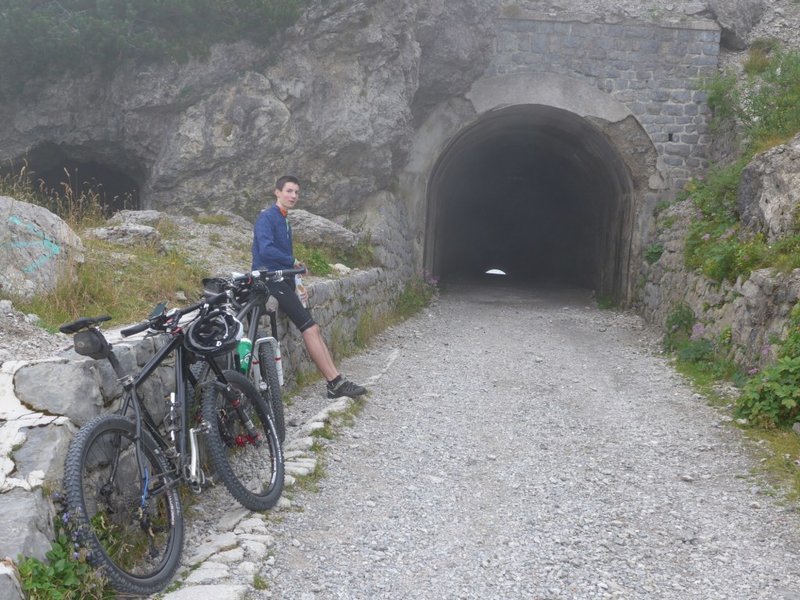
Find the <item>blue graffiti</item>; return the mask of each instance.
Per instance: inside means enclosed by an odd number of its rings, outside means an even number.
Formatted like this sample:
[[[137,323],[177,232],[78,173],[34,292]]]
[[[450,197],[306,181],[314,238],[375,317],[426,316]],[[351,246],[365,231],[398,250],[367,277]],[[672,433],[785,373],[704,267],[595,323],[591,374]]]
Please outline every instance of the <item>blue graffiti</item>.
[[[11,215],[8,220],[9,225],[20,227],[26,229],[30,235],[37,238],[31,241],[16,241],[4,243],[0,247],[16,249],[41,248],[42,253],[28,264],[22,269],[24,273],[32,273],[42,267],[52,258],[61,253],[62,249],[59,245],[47,237],[43,231],[33,223],[26,222],[17,216]]]

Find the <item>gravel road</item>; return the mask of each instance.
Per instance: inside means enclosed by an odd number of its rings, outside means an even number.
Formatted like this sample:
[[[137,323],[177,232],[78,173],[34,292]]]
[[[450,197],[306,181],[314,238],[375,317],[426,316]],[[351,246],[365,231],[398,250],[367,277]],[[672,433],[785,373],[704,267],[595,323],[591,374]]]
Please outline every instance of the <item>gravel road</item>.
[[[372,378],[371,395],[352,427],[345,427],[324,451],[325,474],[316,492],[292,491],[294,509],[274,514],[268,526],[275,539],[266,590],[249,590],[252,598],[333,599],[569,599],[578,598],[741,599],[800,600],[800,514],[753,475],[758,459],[723,411],[709,407],[655,351],[655,339],[634,315],[598,310],[585,292],[464,286],[451,286],[429,310],[380,336],[370,351],[344,362],[345,373],[360,382]],[[318,409],[301,400],[290,409],[297,419]]]

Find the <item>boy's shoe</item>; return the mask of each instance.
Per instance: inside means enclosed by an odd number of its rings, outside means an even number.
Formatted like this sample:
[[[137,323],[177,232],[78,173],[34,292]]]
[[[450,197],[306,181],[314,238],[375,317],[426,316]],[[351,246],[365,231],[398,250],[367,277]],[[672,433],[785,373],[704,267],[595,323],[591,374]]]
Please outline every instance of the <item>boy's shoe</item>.
[[[353,398],[366,394],[367,390],[363,387],[345,379],[342,379],[334,385],[329,383],[327,386],[327,397],[331,399],[345,396]]]

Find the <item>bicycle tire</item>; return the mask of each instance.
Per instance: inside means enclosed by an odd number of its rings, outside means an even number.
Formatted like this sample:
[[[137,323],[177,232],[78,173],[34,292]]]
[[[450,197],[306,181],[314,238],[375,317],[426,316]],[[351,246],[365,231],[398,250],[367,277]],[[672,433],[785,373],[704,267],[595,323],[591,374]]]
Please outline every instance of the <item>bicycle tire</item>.
[[[159,592],[167,586],[179,566],[184,540],[184,519],[180,498],[167,462],[150,433],[142,431],[142,457],[148,472],[150,498],[140,515],[142,488],[134,445],[136,427],[129,419],[115,415],[100,415],[81,428],[71,441],[65,461],[64,485],[69,515],[74,521],[79,540],[89,550],[89,562],[99,569],[117,591],[127,594],[148,595]]]
[[[259,366],[262,383],[261,393],[269,404],[275,424],[279,439],[282,444],[285,440],[286,432],[284,409],[275,358],[273,342],[260,344],[258,351]]]
[[[207,385],[203,392],[202,407],[203,417],[209,428],[206,438],[207,448],[216,473],[233,497],[249,510],[260,511],[273,507],[278,501],[283,490],[284,480],[284,466],[282,449],[266,402],[247,377],[236,371],[230,370],[223,372],[234,394],[234,399],[228,399],[218,385]],[[251,428],[247,423],[248,418],[251,423]]]

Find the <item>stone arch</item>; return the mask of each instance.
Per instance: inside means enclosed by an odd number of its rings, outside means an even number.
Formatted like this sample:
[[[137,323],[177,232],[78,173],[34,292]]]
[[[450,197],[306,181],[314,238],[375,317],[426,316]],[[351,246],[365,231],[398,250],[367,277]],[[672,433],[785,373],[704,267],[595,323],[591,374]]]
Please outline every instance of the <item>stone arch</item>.
[[[633,283],[650,210],[660,188],[655,147],[628,108],[584,82],[557,75],[514,74],[477,80],[465,99],[455,99],[441,105],[418,132],[403,180],[416,233],[418,266],[425,272],[441,278],[479,274],[494,266],[525,280],[545,279],[590,288],[623,304],[631,300]]]

